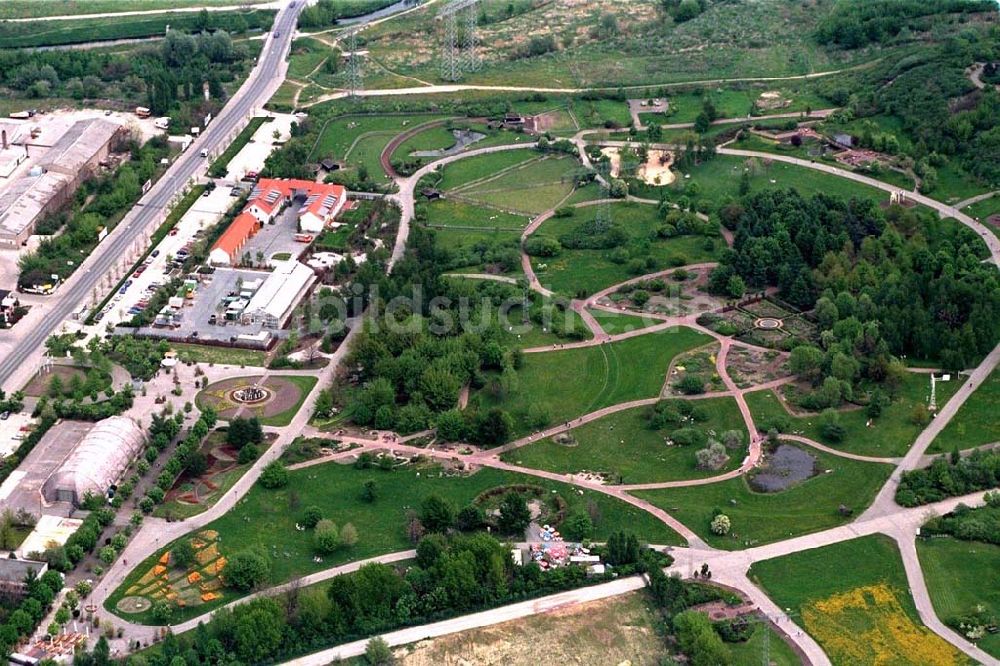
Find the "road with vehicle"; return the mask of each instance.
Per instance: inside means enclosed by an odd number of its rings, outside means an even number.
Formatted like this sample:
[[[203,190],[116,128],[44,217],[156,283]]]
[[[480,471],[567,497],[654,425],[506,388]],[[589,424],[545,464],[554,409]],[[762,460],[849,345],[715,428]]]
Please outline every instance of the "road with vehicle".
[[[193,178],[204,176],[212,157],[202,157],[203,151],[210,156],[218,154],[228,146],[244,122],[266,103],[284,80],[288,54],[298,14],[303,3],[295,2],[283,6],[276,16],[272,32],[267,38],[256,65],[240,89],[188,150],[180,155],[167,171],[73,274],[44,305],[46,316],[30,329],[11,331],[21,336],[14,340],[9,351],[0,361],[0,386],[9,391],[20,389],[30,378],[35,368],[40,367],[45,342],[80,305],[86,303],[93,291],[128,251],[137,238],[148,237],[162,220],[171,202]]]

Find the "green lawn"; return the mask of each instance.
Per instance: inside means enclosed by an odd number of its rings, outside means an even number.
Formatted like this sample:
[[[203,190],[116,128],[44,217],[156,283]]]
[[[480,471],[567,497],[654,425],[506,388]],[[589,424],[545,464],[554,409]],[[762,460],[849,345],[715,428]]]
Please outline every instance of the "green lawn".
[[[219,347],[204,345],[181,343],[174,343],[170,347],[178,353],[178,357],[183,363],[188,361],[199,363],[261,367],[265,366],[266,353],[262,351],[234,348]]]
[[[351,145],[359,137],[372,132],[384,133],[391,138],[417,125],[434,120],[444,118],[445,116],[429,114],[383,116],[377,115],[350,115],[334,118],[326,122],[310,154],[309,160],[317,160],[329,157],[336,159],[344,159]]]
[[[502,485],[525,483],[556,491],[566,501],[569,512],[593,504],[599,517],[595,527],[594,538],[604,539],[624,525],[651,544],[683,544],[679,536],[648,513],[601,493],[585,490],[581,493],[567,485],[484,467],[472,475],[455,477],[440,475],[436,466],[409,467],[390,472],[375,469],[357,470],[353,466],[328,463],[291,472],[289,486],[280,490],[266,490],[256,484],[236,507],[204,528],[219,531],[219,550],[226,557],[248,548],[259,548],[267,553],[271,562],[270,583],[275,584],[350,561],[413,548],[406,535],[406,512],[420,505],[427,495],[436,494],[462,507],[484,491]],[[297,531],[294,525],[308,506],[320,506],[326,517],[341,525],[349,522],[358,528],[361,537],[355,546],[315,562],[311,531]],[[124,593],[156,560],[166,548],[162,548],[138,565],[106,602],[105,607],[111,610]],[[222,599],[175,613],[174,623],[192,617],[242,596],[235,591],[226,589]],[[374,504],[361,500],[361,487],[369,480],[376,481],[378,497]],[[134,621],[151,621],[142,614],[129,616]]]
[[[557,335],[552,331],[552,327],[545,322],[539,325],[532,321],[524,325],[520,305],[515,305],[510,308],[505,320],[500,322],[504,327],[511,329],[507,338],[509,347],[523,349],[569,343],[568,339]],[[593,337],[578,314],[569,307],[561,310],[553,306],[550,311],[551,322],[566,330],[577,329],[587,331],[586,340]],[[546,307],[551,306],[551,302],[546,300]]]
[[[822,453],[805,447],[817,460],[818,475],[787,490],[775,493],[759,493],[752,490],[743,477],[703,486],[640,491],[635,494],[666,510],[693,530],[713,546],[730,550],[777,541],[843,524],[852,519],[841,515],[838,509],[842,503],[857,513],[865,509],[891,472],[890,465],[859,462]],[[721,509],[732,520],[732,531],[726,537],[712,534],[709,527],[716,509]]]
[[[502,170],[511,168],[528,161],[537,159],[540,155],[536,151],[527,149],[513,149],[494,153],[474,156],[462,159],[445,166],[441,172],[442,178],[438,187],[443,190],[448,190],[477,181],[495,176]]]
[[[773,666],[801,666],[801,660],[784,639],[768,626],[757,624],[749,640],[735,643],[726,643],[732,655],[731,666],[760,666],[764,652],[765,631],[767,633],[769,662]]]
[[[790,431],[848,452],[879,457],[895,457],[904,455],[923,428],[913,423],[911,417],[914,407],[918,404],[926,405],[929,398],[929,375],[921,373],[908,373],[905,381],[891,405],[886,407],[870,428],[866,426],[868,419],[865,408],[840,411],[840,422],[847,432],[841,443],[829,442],[822,437],[820,430],[821,419],[819,414],[802,417],[792,417],[771,391],[757,391],[746,394],[746,399],[759,427],[766,429],[771,421],[778,419],[786,419],[790,427]],[[937,382],[937,401],[940,410],[958,388],[959,382],[953,379],[949,382]]]
[[[947,623],[953,618],[974,613],[977,606],[982,604],[991,614],[1000,615],[1000,546],[974,541],[966,541],[949,538],[917,539],[917,550],[927,586],[937,615],[943,621]],[[1000,658],[1000,634],[987,634],[977,645],[995,657]]]
[[[573,172],[579,169],[579,163],[575,158],[567,156],[554,156],[530,162],[472,186],[451,190],[451,194],[507,210],[513,210],[536,215],[554,207],[571,194],[574,188]]]
[[[1000,214],[1000,195],[994,195],[993,197],[979,202],[965,208],[963,212],[971,216],[978,218],[982,221],[993,215]]]
[[[613,335],[641,329],[656,325],[662,323],[662,320],[642,317],[630,314],[611,312],[606,310],[594,309],[590,309],[589,312],[598,322],[606,333]]]
[[[895,542],[883,535],[873,535],[755,563],[748,574],[782,608],[790,609],[797,624],[804,627],[825,649],[834,664],[964,664],[969,662],[957,650],[922,625],[911,597],[899,552]],[[875,588],[863,594],[856,592],[859,588]],[[883,596],[884,590],[892,593],[893,600]]]
[[[571,447],[546,439],[517,449],[503,455],[504,460],[521,466],[563,473],[587,471],[606,473],[626,484],[677,480],[708,477],[738,467],[745,455],[745,449],[732,451],[727,465],[721,470],[698,470],[694,446],[667,446],[668,431],[651,430],[647,425],[650,408],[638,408],[610,415],[572,430],[576,443]],[[717,433],[734,429],[743,432],[746,443],[746,430],[735,400],[727,397],[704,400],[697,403],[709,414],[709,420],[695,425],[701,431]]]
[[[990,188],[976,182],[975,178],[958,165],[950,162],[937,168],[938,180],[938,186],[928,195],[933,198],[948,203],[954,203],[991,190]]]
[[[612,220],[623,227],[632,239],[624,246],[630,258],[651,259],[654,268],[642,267],[642,273],[648,273],[674,266],[715,260],[725,244],[719,237],[681,236],[665,239],[656,236],[656,231],[663,223],[656,206],[629,202],[611,203],[609,209]],[[613,260],[614,250],[564,249],[556,257],[532,258],[535,272],[542,285],[568,296],[593,293],[637,276],[629,271],[628,261],[618,262]],[[557,238],[594,219],[597,215],[601,206],[587,206],[576,210],[572,217],[548,219],[535,233]],[[712,241],[712,249],[707,248],[707,241]]]
[[[289,62],[288,76],[293,79],[304,80],[329,57],[340,57],[339,53],[332,50],[329,46],[318,40],[309,38],[297,38],[292,43]]]
[[[528,217],[490,208],[483,207],[461,201],[447,199],[430,202],[426,205],[427,219],[427,225],[435,227],[452,227],[469,230],[480,230],[484,232],[491,232],[495,230],[520,232],[530,221]]]
[[[867,197],[878,200],[887,199],[888,195],[880,190],[838,176],[828,175],[814,169],[774,161],[767,167],[758,159],[760,166],[751,176],[751,192],[768,188],[795,188],[806,197],[821,192],[840,197]],[[714,159],[694,167],[688,171],[690,178],[680,177],[672,187],[676,191],[681,191],[692,183],[698,183],[699,193],[695,198],[717,203],[728,197],[738,197],[740,182],[747,158],[718,155]]]
[[[191,7],[196,8],[211,6],[233,6],[232,0],[5,0],[0,6],[0,19],[37,18],[61,15],[74,15],[134,11],[148,11],[162,9],[171,9]],[[260,4],[268,0],[241,0],[240,5]]]
[[[951,420],[933,441],[929,449],[930,452],[949,452],[956,448],[962,450],[1000,441],[1000,369],[995,369],[983,383],[976,387],[972,395],[968,397]]]
[[[476,392],[474,398],[486,406],[499,406],[513,413],[519,433],[531,431],[528,421],[529,412],[533,412],[535,421],[551,424],[566,421],[601,408],[632,400],[658,396],[671,359],[680,352],[705,344],[710,338],[687,328],[673,328],[612,343],[582,348],[525,355],[523,367],[518,371],[519,389],[512,395],[498,397],[485,388]]]

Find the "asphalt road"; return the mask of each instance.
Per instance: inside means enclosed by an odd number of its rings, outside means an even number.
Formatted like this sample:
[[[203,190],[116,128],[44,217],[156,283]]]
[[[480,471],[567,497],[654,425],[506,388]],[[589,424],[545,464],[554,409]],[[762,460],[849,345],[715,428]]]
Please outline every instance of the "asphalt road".
[[[244,84],[194,144],[182,154],[161,178],[67,281],[51,298],[53,306],[41,324],[27,331],[17,331],[22,337],[16,341],[10,353],[0,360],[0,386],[10,391],[20,389],[11,379],[20,368],[37,366],[44,341],[90,296],[92,291],[137,238],[153,231],[152,227],[160,222],[160,214],[190,179],[204,174],[211,160],[200,156],[203,149],[213,156],[226,147],[243,119],[265,104],[284,77],[285,63],[298,15],[303,3],[297,1],[294,7],[286,5],[281,8],[255,67]]]

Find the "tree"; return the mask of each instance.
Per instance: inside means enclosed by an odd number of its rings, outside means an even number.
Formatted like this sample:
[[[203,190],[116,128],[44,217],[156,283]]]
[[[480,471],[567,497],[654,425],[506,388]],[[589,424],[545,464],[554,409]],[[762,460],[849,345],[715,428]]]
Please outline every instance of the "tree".
[[[259,479],[260,484],[265,488],[270,489],[277,489],[287,485],[289,478],[288,470],[280,460],[275,460],[267,464],[263,470]]]
[[[711,126],[711,120],[705,112],[701,112],[696,118],[694,125],[694,130],[699,134],[705,134]]]
[[[366,645],[365,650],[365,660],[371,666],[390,666],[396,662],[391,649],[385,640],[381,637],[376,636],[370,639]]]
[[[930,414],[926,405],[922,403],[918,403],[913,408],[911,412],[910,419],[913,424],[922,427],[927,425],[930,421]]]
[[[725,645],[706,614],[695,611],[683,611],[674,617],[672,623],[681,649],[688,658],[688,662],[693,666],[725,666],[731,663],[732,657],[729,648]]]
[[[459,512],[456,519],[456,528],[464,532],[476,530],[482,527],[485,523],[485,513],[480,507],[474,504],[469,504],[462,508]]]
[[[510,437],[514,428],[513,418],[505,411],[498,408],[493,408],[480,415],[476,421],[476,434],[478,442],[487,446],[495,446],[505,443]]]
[[[463,440],[467,437],[468,429],[466,418],[460,410],[456,409],[452,409],[440,413],[437,417],[436,427],[438,437],[446,442],[458,442]]]
[[[503,534],[516,534],[523,533],[531,521],[531,512],[524,497],[517,492],[508,492],[502,500],[499,507],[498,528]]]
[[[358,542],[358,532],[352,523],[345,523],[340,532],[340,540],[342,545],[346,547],[352,547]]]
[[[301,525],[309,529],[315,528],[320,521],[322,520],[323,516],[321,508],[317,506],[311,506],[306,508],[302,519],[300,522]]]
[[[364,501],[368,503],[374,503],[377,498],[377,483],[373,480],[366,480],[363,485],[361,496]]]
[[[846,435],[846,430],[840,421],[840,415],[836,410],[828,409],[822,413],[821,418],[820,434],[825,439],[833,443],[840,443]]]
[[[821,350],[812,345],[800,345],[792,349],[789,358],[789,368],[792,373],[807,381],[814,382],[818,381],[821,375],[823,360],[823,354]]]
[[[243,591],[250,591],[267,582],[270,575],[270,564],[266,556],[255,550],[245,550],[236,553],[230,558],[224,569],[223,577],[227,586]]]
[[[453,527],[455,520],[455,509],[451,502],[435,494],[427,497],[422,501],[420,512],[420,521],[425,529],[430,532],[445,532]]]
[[[319,521],[315,528],[313,538],[315,548],[319,553],[329,554],[338,550],[342,545],[339,528],[330,520],[325,519]]]
[[[731,523],[729,517],[723,514],[718,514],[711,520],[711,531],[715,534],[723,536],[729,533],[731,527]]]
[[[190,539],[182,539],[172,548],[170,557],[173,564],[183,569],[189,569],[196,561],[196,551]]]
[[[724,445],[716,441],[710,441],[707,447],[699,450],[696,453],[697,464],[699,469],[717,470],[722,468],[730,458]]]
[[[584,511],[576,511],[571,514],[560,524],[559,529],[566,538],[572,541],[583,541],[589,538],[593,532],[593,524],[588,514]]]

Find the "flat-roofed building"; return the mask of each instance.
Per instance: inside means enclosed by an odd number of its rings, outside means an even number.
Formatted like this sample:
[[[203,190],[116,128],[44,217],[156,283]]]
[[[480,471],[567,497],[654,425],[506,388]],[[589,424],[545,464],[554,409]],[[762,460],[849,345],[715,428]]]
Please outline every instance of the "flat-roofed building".
[[[24,243],[34,232],[37,222],[46,215],[55,211],[66,202],[72,193],[71,178],[61,173],[47,172],[39,175],[19,177],[4,191],[0,194],[0,247],[15,248]]]
[[[243,317],[266,328],[277,329],[282,328],[290,317],[295,306],[301,299],[316,280],[316,275],[312,269],[294,260],[275,262],[275,269],[267,278],[253,296],[244,311]]]
[[[106,160],[113,150],[123,144],[128,132],[124,126],[99,118],[77,121],[60,137],[36,164],[47,171],[65,174],[71,178],[71,185],[74,189],[94,174],[101,162]]]

